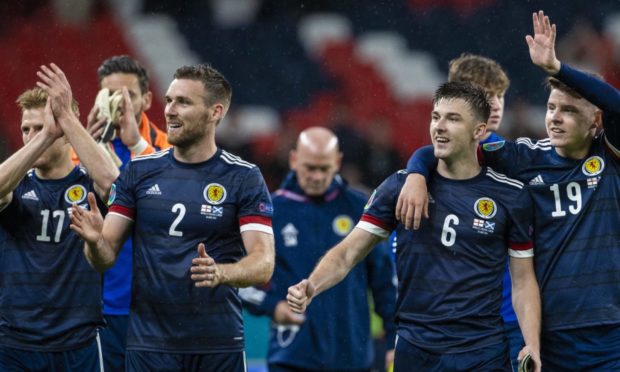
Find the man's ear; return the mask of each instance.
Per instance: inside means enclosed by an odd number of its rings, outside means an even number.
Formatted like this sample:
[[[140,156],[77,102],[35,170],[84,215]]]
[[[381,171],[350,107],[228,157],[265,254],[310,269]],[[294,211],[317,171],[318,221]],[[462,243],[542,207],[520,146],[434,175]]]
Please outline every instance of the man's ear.
[[[143,112],[145,112],[151,108],[152,102],[152,92],[150,91],[149,90],[146,94],[142,95],[142,108]]]
[[[474,138],[479,141],[483,138],[486,133],[486,130],[487,124],[483,122],[477,123],[474,129]]]

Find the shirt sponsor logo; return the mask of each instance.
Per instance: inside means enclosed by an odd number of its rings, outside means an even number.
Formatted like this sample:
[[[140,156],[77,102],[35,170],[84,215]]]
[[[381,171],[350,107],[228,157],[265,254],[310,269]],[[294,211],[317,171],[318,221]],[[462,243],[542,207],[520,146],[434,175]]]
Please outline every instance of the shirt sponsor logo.
[[[480,217],[484,219],[490,219],[494,217],[497,211],[496,203],[492,199],[487,197],[483,197],[478,199],[475,203],[474,208],[475,213]]]
[[[582,168],[582,172],[587,176],[595,176],[601,173],[604,169],[605,165],[604,161],[601,157],[597,156],[591,156],[583,163]]]
[[[79,185],[74,185],[68,188],[65,193],[65,201],[70,204],[78,204],[86,199],[87,192],[84,186],[77,184]]]
[[[225,188],[221,185],[216,183],[212,183],[207,185],[203,191],[203,195],[206,201],[214,205],[218,205],[224,202],[226,198],[227,193]]]
[[[342,236],[346,236],[350,232],[353,227],[354,222],[353,222],[352,218],[347,215],[339,215],[333,220],[332,225],[333,230],[337,235]]]
[[[202,205],[201,208],[201,215],[205,215],[207,219],[215,219],[219,218],[223,216],[223,207],[219,207],[210,205]]]
[[[298,233],[299,233],[295,226],[291,223],[288,223],[281,231],[282,237],[284,241],[284,245],[287,247],[291,247],[299,245],[298,244]]]

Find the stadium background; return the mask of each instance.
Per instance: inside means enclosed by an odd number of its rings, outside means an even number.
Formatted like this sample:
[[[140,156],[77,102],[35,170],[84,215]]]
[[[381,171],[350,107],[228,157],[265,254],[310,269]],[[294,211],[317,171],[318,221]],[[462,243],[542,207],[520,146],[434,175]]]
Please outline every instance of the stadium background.
[[[233,104],[226,120],[219,125],[218,144],[260,166],[271,190],[275,190],[286,171],[288,153],[299,130],[315,124],[331,127],[340,137],[345,154],[343,172],[350,183],[369,190],[394,170],[401,168],[412,149],[429,142],[427,131],[431,94],[445,80],[448,61],[464,52],[481,54],[498,60],[508,72],[512,84],[506,98],[506,113],[500,133],[509,138],[520,136],[542,137],[546,95],[542,86],[544,74],[531,65],[523,36],[531,32],[531,13],[542,8],[558,26],[558,51],[560,60],[601,73],[616,87],[620,86],[620,0],[332,0],[20,0],[0,2],[0,159],[4,159],[21,146],[20,114],[14,102],[19,93],[35,84],[37,67],[53,61],[66,71],[85,121],[98,89],[96,70],[103,59],[115,54],[131,54],[149,69],[155,100],[148,116],[163,128],[163,96],[175,69],[182,65],[209,61],[229,79],[233,87]],[[259,370],[266,347],[267,320],[247,316],[247,353],[255,370]]]

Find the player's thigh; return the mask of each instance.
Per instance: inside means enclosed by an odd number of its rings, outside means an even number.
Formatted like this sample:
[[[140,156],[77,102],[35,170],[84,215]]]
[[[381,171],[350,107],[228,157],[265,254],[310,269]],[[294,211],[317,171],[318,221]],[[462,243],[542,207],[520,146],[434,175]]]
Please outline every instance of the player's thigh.
[[[54,366],[56,371],[63,371],[68,372],[72,371],[79,372],[101,372],[104,370],[103,365],[103,361],[100,341],[98,335],[90,344],[84,347],[57,353],[54,353]]]
[[[607,325],[603,326],[548,332],[543,332],[541,343],[541,356],[544,369],[552,371],[557,370],[620,370],[620,325]]]
[[[216,372],[220,371],[241,372],[247,371],[245,354],[242,350],[238,352],[215,353],[203,354],[193,354],[186,362],[185,366],[186,370],[200,372]]]
[[[52,369],[51,363],[52,359],[52,353],[38,352],[29,351],[0,346],[0,369],[4,372],[14,372],[31,371],[36,372],[40,371],[43,372]]]
[[[473,370],[496,371],[510,371],[511,369],[508,353],[508,346],[506,342],[463,353],[438,354],[429,352],[419,348],[403,339],[399,338],[395,349],[394,372],[423,371],[435,371],[439,372],[450,371],[469,371]]]
[[[234,372],[246,372],[246,363],[244,351],[223,353],[195,354],[164,353],[129,350],[126,353],[126,362],[125,364],[127,372],[140,372],[144,371],[163,372],[217,372],[221,371]]]

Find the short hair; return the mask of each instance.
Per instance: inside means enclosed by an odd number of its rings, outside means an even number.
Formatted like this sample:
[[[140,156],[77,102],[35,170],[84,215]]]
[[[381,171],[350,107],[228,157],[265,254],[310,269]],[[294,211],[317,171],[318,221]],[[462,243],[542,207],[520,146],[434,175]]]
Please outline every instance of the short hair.
[[[209,64],[199,64],[192,66],[182,66],[175,71],[174,78],[177,79],[186,79],[197,80],[202,82],[207,93],[207,97],[205,97],[205,103],[208,105],[212,105],[220,101],[224,106],[224,113],[229,108],[232,96],[232,89],[227,79],[217,70]]]
[[[107,59],[102,62],[97,71],[99,83],[106,77],[115,73],[120,73],[133,74],[137,76],[140,88],[142,94],[146,94],[149,90],[149,77],[145,68],[136,60],[127,55],[120,55],[118,56],[114,56]]]
[[[478,55],[465,53],[449,62],[449,68],[448,81],[467,81],[479,86],[487,92],[504,92],[509,89],[510,81],[506,73],[498,62],[492,59]]]
[[[48,93],[44,90],[38,87],[33,88],[25,91],[17,98],[16,102],[22,113],[27,110],[32,109],[40,108],[44,108],[46,105],[48,97]],[[71,107],[76,116],[79,116],[79,107],[77,102],[74,98],[72,101]]]
[[[491,107],[487,98],[486,93],[482,88],[469,82],[454,81],[442,84],[436,91],[433,98],[433,104],[435,105],[442,99],[462,99],[469,105],[474,117],[482,122],[487,122],[491,111]]]
[[[554,77],[550,77],[552,76],[546,78],[545,82],[545,86],[550,92],[555,89],[559,90],[575,98],[582,99],[584,97],[576,91],[561,81]],[[582,71],[586,74],[599,80],[605,81],[604,80],[603,76],[597,73],[589,71]]]

